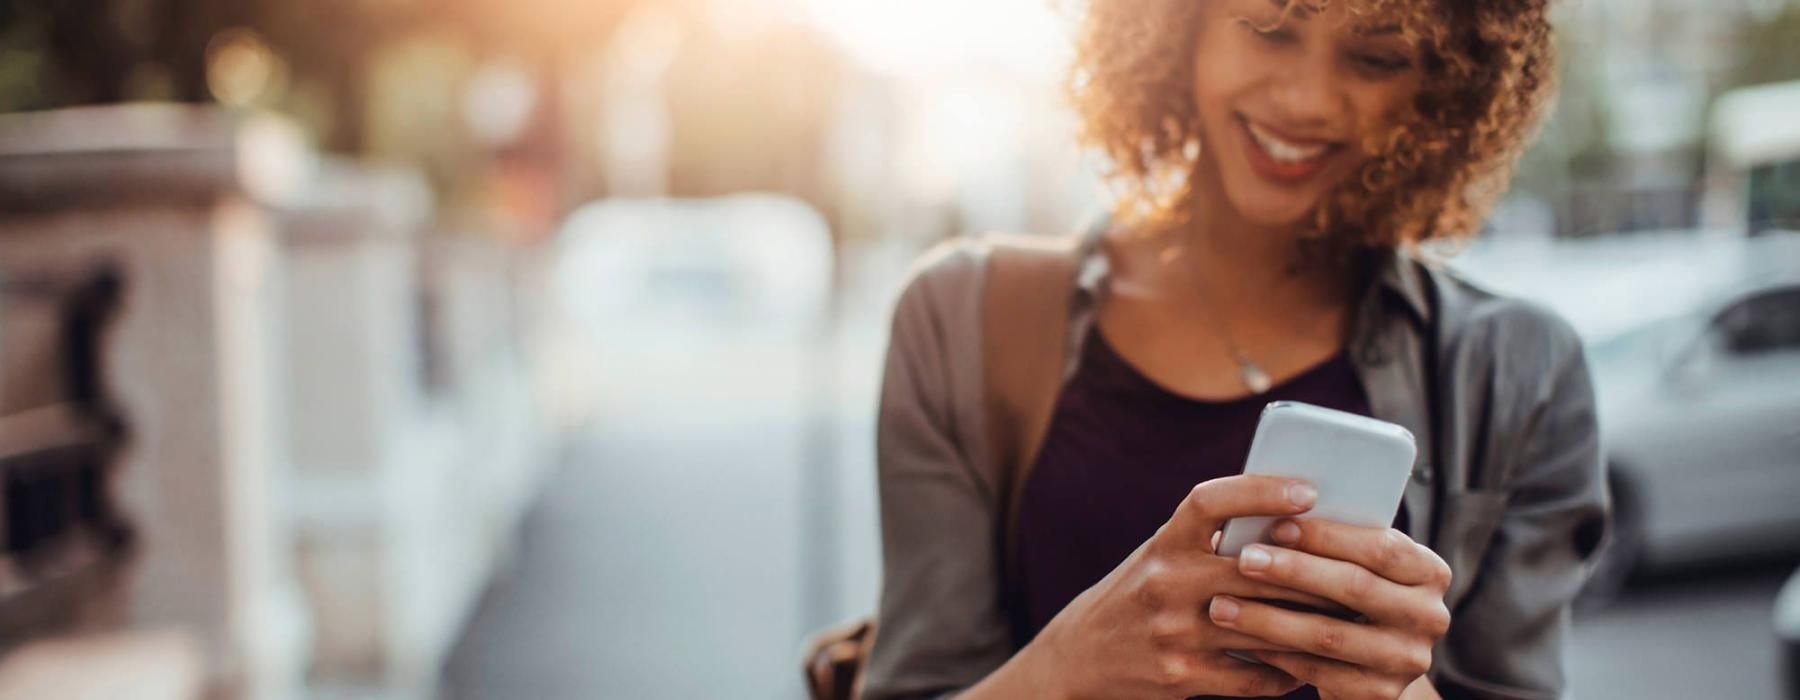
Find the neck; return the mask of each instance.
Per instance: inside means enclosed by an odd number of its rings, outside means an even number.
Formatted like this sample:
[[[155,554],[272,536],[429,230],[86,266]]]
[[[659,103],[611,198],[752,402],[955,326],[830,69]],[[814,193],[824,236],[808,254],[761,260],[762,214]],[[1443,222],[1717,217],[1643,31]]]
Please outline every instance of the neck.
[[[1248,221],[1231,205],[1216,177],[1202,169],[1195,182],[1194,195],[1185,225],[1168,233],[1170,242],[1182,250],[1181,265],[1173,265],[1170,274],[1186,278],[1183,285],[1219,300],[1229,300],[1242,313],[1294,311],[1299,308],[1341,304],[1346,300],[1344,266],[1303,261],[1301,227],[1291,224],[1274,226]]]
[[[1300,238],[1297,227],[1256,224],[1246,219],[1231,205],[1216,178],[1199,175],[1185,226],[1170,232],[1171,242],[1181,247],[1185,264],[1179,274],[1191,274],[1204,290],[1233,299],[1290,286],[1298,260]]]

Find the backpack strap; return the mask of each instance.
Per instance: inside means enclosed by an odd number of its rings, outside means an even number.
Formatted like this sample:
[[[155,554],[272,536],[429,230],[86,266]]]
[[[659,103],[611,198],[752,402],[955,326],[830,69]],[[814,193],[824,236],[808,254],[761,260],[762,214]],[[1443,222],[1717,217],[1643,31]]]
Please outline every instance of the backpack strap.
[[[1046,434],[1060,388],[1067,353],[1066,336],[1081,239],[991,235],[983,239],[989,250],[982,299],[982,355],[984,378],[984,412],[991,456],[1003,476],[1001,499],[1001,533],[1004,561],[1002,590],[1016,594],[1018,580],[1015,551],[1017,507],[1033,461]],[[847,700],[861,696],[862,677],[877,630],[874,618],[864,618],[818,635],[805,652],[802,671],[812,700]],[[1009,622],[1017,626],[1017,614]]]
[[[1050,238],[991,234],[986,240],[989,246],[982,312],[982,342],[986,416],[991,456],[1003,477],[1001,540],[1005,576],[1004,589],[1013,593],[1018,580],[1016,524],[1022,493],[1047,431],[1061,387],[1068,349],[1066,339],[1082,237],[1074,236]]]

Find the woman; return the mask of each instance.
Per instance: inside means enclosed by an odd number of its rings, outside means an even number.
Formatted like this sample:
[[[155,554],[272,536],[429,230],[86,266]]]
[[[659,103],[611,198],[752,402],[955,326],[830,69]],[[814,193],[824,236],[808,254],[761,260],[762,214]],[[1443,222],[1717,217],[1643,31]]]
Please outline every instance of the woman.
[[[1507,180],[1551,93],[1551,38],[1543,0],[1089,0],[1071,89],[1089,141],[1107,153],[1129,191],[1112,225],[1077,248],[1068,340],[1070,364],[1016,504],[981,443],[982,376],[969,358],[979,354],[985,247],[964,243],[938,252],[919,271],[897,309],[878,431],[886,572],[879,626],[864,683],[865,697],[995,698],[1252,696],[1553,698],[1565,690],[1561,664],[1570,604],[1605,527],[1606,507],[1588,372],[1575,334],[1547,311],[1489,294],[1414,258],[1419,244],[1470,235]],[[1299,400],[1402,423],[1420,437],[1421,458],[1394,529],[1363,529],[1307,519],[1309,485],[1238,475],[1260,410],[1271,400]],[[1284,516],[1277,546],[1251,548],[1235,560],[1212,555],[1213,536],[1229,517]],[[1273,601],[1349,609],[1348,620]],[[1260,664],[1225,655],[1246,649]]]

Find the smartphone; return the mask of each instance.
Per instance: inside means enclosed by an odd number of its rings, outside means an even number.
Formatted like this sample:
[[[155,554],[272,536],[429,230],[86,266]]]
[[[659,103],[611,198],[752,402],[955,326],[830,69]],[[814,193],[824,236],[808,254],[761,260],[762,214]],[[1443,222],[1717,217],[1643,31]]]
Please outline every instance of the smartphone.
[[[1313,509],[1301,517],[1339,522],[1360,527],[1389,527],[1395,518],[1417,453],[1413,435],[1401,426],[1363,416],[1297,402],[1271,402],[1262,412],[1243,473],[1303,479],[1317,488],[1319,496]],[[1236,557],[1245,545],[1270,542],[1268,535],[1276,517],[1235,518],[1226,524],[1216,553]]]
[[[1302,517],[1334,521],[1361,527],[1389,527],[1397,514],[1416,454],[1415,438],[1404,427],[1372,418],[1297,402],[1285,401],[1268,404],[1261,415],[1243,473],[1303,479],[1316,487],[1319,495],[1313,509]],[[1250,543],[1271,543],[1268,534],[1276,517],[1235,518],[1226,524],[1216,554],[1235,557]],[[1356,617],[1346,610],[1315,610],[1281,601],[1264,601],[1284,608],[1322,614],[1348,620]],[[1224,653],[1249,663],[1262,663],[1235,649]]]

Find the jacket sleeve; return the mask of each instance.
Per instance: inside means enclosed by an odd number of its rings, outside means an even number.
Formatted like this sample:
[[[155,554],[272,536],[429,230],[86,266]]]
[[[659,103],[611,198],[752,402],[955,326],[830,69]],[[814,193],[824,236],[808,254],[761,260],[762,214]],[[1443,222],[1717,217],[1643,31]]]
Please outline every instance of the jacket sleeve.
[[[863,697],[875,700],[942,696],[972,686],[1005,662],[1012,654],[1010,634],[1000,604],[995,486],[980,467],[986,457],[980,405],[979,314],[981,257],[965,249],[938,252],[916,275],[900,299],[893,321],[877,424],[877,461],[884,571],[875,641],[863,682]]]
[[[1532,699],[1561,697],[1567,693],[1564,665],[1571,625],[1571,606],[1583,583],[1588,563],[1608,526],[1609,508],[1591,377],[1578,337],[1563,321],[1546,315],[1528,335],[1543,340],[1547,362],[1518,446],[1502,514],[1473,587],[1454,612],[1454,623],[1441,648],[1433,679],[1445,698]]]

